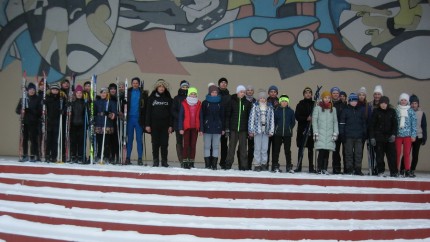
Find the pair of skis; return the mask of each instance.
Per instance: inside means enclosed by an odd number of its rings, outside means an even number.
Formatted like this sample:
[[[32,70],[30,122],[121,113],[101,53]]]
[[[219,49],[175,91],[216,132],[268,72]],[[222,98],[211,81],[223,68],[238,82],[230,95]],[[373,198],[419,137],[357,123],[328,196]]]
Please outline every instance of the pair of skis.
[[[24,72],[21,85],[22,94],[21,101],[20,122],[20,131],[19,150],[19,157],[20,161],[23,161],[24,157],[23,144],[24,146],[24,130],[25,126],[24,122],[25,114],[25,110],[28,104],[27,97],[28,99],[27,92],[27,82],[26,73],[24,70]]]

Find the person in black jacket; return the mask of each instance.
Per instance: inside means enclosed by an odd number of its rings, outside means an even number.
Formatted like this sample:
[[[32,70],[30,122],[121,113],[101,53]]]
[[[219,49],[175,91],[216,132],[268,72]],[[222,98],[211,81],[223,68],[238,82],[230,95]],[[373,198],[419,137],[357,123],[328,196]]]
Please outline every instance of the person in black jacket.
[[[379,108],[373,110],[372,119],[369,129],[370,142],[372,146],[376,146],[376,154],[377,168],[378,176],[384,176],[385,167],[384,160],[384,155],[388,156],[387,157],[387,161],[389,168],[390,172],[390,176],[394,177],[398,177],[398,171],[396,161],[396,153],[395,140],[398,128],[397,115],[395,110],[389,106],[389,98],[385,96],[382,96],[379,101]]]
[[[125,164],[127,165],[131,164],[130,158],[132,150],[134,137],[134,131],[136,134],[136,138],[138,157],[138,165],[143,165],[142,157],[143,151],[143,141],[142,139],[144,130],[143,130],[145,119],[147,116],[146,109],[148,97],[148,92],[144,90],[143,86],[143,82],[138,77],[134,77],[131,81],[132,87],[128,88],[127,92],[127,101],[128,99],[127,108],[127,135],[128,139],[127,144],[127,152]]]
[[[240,152],[241,160],[240,158],[239,169],[242,170],[248,170],[247,153],[247,147],[248,125],[249,114],[251,109],[251,102],[248,101],[245,96],[246,89],[243,85],[239,85],[236,90],[237,94],[231,95],[231,99],[226,111],[226,128],[230,135],[230,141],[226,160],[225,169],[231,169],[234,160],[234,156],[236,151],[237,144],[239,141]]]
[[[40,160],[39,153],[38,139],[39,125],[41,114],[41,103],[39,98],[36,94],[36,85],[30,82],[27,87],[27,99],[23,101],[25,102],[24,115],[24,124],[23,143],[23,147],[21,147],[23,151],[23,155],[20,160],[21,162],[28,161],[28,141],[30,140],[31,144],[30,153],[30,161],[33,162]],[[16,112],[17,114],[21,114],[22,108],[22,97],[17,105]]]
[[[221,97],[221,103],[224,107],[224,111],[225,113],[227,109],[227,105],[229,104],[231,96],[230,97],[229,91],[227,88],[228,84],[228,80],[224,77],[223,77],[218,80],[218,85],[219,91],[218,95],[222,96]],[[220,140],[221,151],[220,160],[219,164],[222,169],[225,169],[226,160],[227,156],[228,148],[228,137],[226,133],[222,134]],[[226,112],[223,116],[226,117]],[[224,126],[225,128],[225,123]]]
[[[83,163],[84,137],[85,137],[84,133],[87,130],[84,130],[85,116],[85,112],[87,107],[85,101],[83,97],[83,89],[81,85],[77,85],[75,91],[75,95],[76,99],[71,103],[72,114],[71,115],[71,125],[70,134],[71,146],[70,144],[71,162],[74,163]]]
[[[315,173],[313,162],[313,155],[314,141],[312,137],[308,137],[306,144],[303,145],[304,140],[305,136],[305,132],[307,127],[310,129],[313,128],[311,124],[312,118],[312,111],[315,103],[312,99],[313,92],[311,88],[307,87],[303,90],[303,99],[296,105],[295,114],[295,118],[298,124],[297,129],[296,143],[299,150],[299,156],[302,151],[300,150],[307,148],[308,150],[309,173]],[[302,172],[302,163],[293,171],[296,172]],[[313,134],[311,129],[309,133],[309,136]]]
[[[57,162],[58,148],[58,141],[60,129],[59,130],[60,119],[60,115],[64,112],[66,103],[65,93],[61,92],[60,93],[60,89],[59,84],[55,83],[50,85],[50,90],[49,95],[47,92],[45,104],[46,105],[47,121],[47,125],[46,150],[45,157],[47,162]]]
[[[164,79],[160,79],[154,84],[154,89],[148,99],[145,123],[146,131],[151,134],[152,144],[153,164],[154,168],[159,166],[159,154],[161,148],[161,165],[164,167],[168,167],[167,156],[168,158],[168,147],[169,135],[173,130],[173,118],[171,112],[172,104],[173,100],[168,89],[168,84]]]
[[[345,174],[364,175],[361,171],[362,163],[362,143],[365,136],[366,138],[366,120],[364,114],[363,109],[357,105],[358,103],[358,96],[354,93],[349,94],[349,104],[347,108],[343,110],[340,119],[339,124],[339,128],[340,136],[344,140],[345,150]]]
[[[179,113],[182,102],[184,100],[188,97],[187,96],[188,89],[190,85],[188,81],[184,80],[183,79],[180,83],[180,87],[178,91],[178,95],[174,97],[172,105],[173,126],[176,136],[176,150],[179,162],[180,162],[182,168],[183,166],[183,157],[182,153],[183,149],[183,136],[179,131],[178,127]]]
[[[336,148],[332,156],[333,161],[332,164],[333,170],[333,174],[341,174],[342,172],[342,157],[343,155],[344,157],[344,146],[342,138],[336,140]],[[332,99],[333,105],[336,109],[337,118],[339,121],[342,112],[347,106],[347,104],[343,102],[340,98],[340,94],[341,90],[337,87],[333,87],[330,92],[331,92]],[[343,162],[345,162],[345,159],[343,158]],[[343,165],[345,169],[345,164],[343,164]],[[342,150],[342,155],[341,157],[341,152]]]

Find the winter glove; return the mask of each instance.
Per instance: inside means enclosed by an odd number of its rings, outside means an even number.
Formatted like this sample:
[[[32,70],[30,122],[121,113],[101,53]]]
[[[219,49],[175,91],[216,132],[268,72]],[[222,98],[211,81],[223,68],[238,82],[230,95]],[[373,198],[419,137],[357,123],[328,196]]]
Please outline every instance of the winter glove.
[[[313,137],[314,141],[318,141],[319,136],[318,133],[314,133]]]
[[[376,146],[376,139],[372,138],[371,137],[370,142],[371,146]]]
[[[335,141],[338,139],[338,135],[337,134],[333,134],[332,136],[332,140]]]
[[[395,135],[391,135],[388,140],[389,143],[393,143],[395,140]]]

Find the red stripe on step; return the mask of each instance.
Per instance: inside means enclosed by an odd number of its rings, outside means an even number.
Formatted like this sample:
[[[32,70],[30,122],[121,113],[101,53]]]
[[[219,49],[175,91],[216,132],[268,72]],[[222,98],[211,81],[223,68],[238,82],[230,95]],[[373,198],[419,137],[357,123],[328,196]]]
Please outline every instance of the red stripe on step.
[[[260,230],[238,229],[208,228],[192,228],[186,227],[158,226],[144,225],[89,221],[57,218],[24,214],[20,214],[4,212],[0,212],[0,215],[7,215],[19,219],[36,222],[55,225],[63,225],[65,224],[79,226],[100,228],[104,230],[135,231],[144,234],[175,235],[187,234],[199,237],[209,237],[223,239],[254,239],[281,240],[285,239],[292,240],[308,239],[331,240],[389,240],[401,238],[406,239],[413,239],[426,238],[430,237],[430,229],[399,229],[377,230]]]
[[[216,191],[194,190],[180,190],[162,189],[140,188],[121,187],[79,184],[74,184],[55,182],[35,181],[22,179],[0,178],[0,183],[11,184],[18,184],[37,187],[50,187],[70,189],[90,191],[111,192],[141,194],[153,194],[173,196],[182,196],[201,197],[214,198],[237,199],[258,199],[256,200],[267,199],[296,200],[315,201],[327,201],[331,202],[352,201],[360,202],[365,201],[405,202],[420,203],[424,203],[430,201],[430,193],[416,194],[347,194],[343,193],[339,194],[333,193],[307,193],[265,192],[257,191],[253,192],[249,191]]]
[[[386,219],[428,219],[430,216],[430,210],[388,210],[376,211],[358,210],[354,211],[340,210],[289,210],[273,209],[231,208],[209,207],[194,207],[178,206],[156,205],[129,204],[119,203],[114,203],[91,201],[79,201],[65,200],[50,198],[44,198],[21,195],[12,195],[0,194],[0,200],[19,202],[25,202],[39,204],[52,204],[66,207],[67,208],[82,208],[104,210],[150,212],[164,214],[176,214],[191,215],[207,217],[230,217],[253,218],[276,218],[295,219],[299,218],[322,219],[333,219],[346,220],[350,219],[363,220]]]
[[[62,240],[45,238],[30,236],[16,234],[12,234],[8,233],[0,232],[0,239],[7,241],[22,241],[41,242],[58,242],[65,241],[67,240]]]

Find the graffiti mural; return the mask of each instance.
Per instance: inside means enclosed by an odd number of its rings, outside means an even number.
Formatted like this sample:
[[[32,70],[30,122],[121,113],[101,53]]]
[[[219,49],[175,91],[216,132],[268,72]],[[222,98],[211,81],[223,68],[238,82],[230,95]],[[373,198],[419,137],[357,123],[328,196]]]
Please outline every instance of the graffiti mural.
[[[385,78],[410,77],[420,80],[430,80],[430,68],[425,68],[430,51],[430,3],[420,0],[380,0],[374,1],[354,0],[192,0],[3,0],[0,6],[0,71],[16,60],[20,60],[23,69],[30,75],[38,75],[43,71],[48,71],[48,82],[56,81],[73,72],[81,76],[88,76],[93,73],[99,74],[126,62],[135,62],[143,73],[191,75],[180,62],[212,63],[276,68],[283,79],[314,69],[355,70]]]

